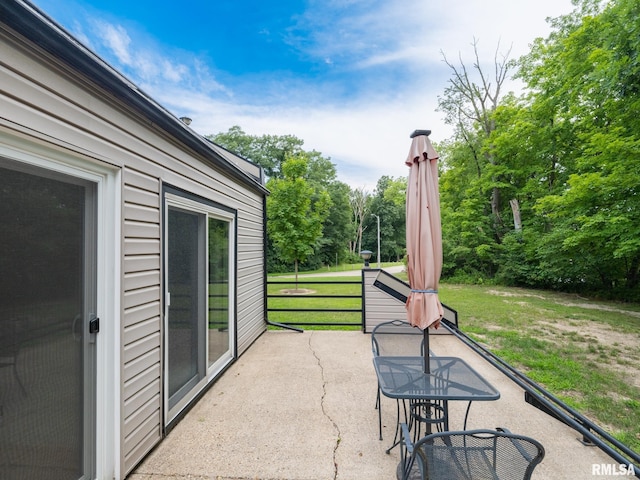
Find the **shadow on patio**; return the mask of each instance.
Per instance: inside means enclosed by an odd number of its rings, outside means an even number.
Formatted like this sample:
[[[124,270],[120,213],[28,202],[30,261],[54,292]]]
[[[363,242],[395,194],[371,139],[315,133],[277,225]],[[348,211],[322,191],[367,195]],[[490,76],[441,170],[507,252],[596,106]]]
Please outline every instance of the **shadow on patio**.
[[[252,479],[331,480],[394,479],[399,458],[398,447],[387,456],[385,449],[391,444],[395,429],[395,401],[382,398],[384,441],[378,441],[378,412],[374,409],[377,383],[372,361],[370,335],[359,332],[329,331],[308,331],[302,334],[288,331],[267,331],[207,392],[160,444],[128,478],[132,480],[201,479],[231,480]],[[592,465],[613,464],[613,460],[597,448],[584,446],[578,439],[578,433],[526,403],[521,389],[452,335],[432,335],[431,348],[435,354],[462,357],[501,392],[499,401],[473,403],[467,428],[494,428],[499,426],[538,439],[546,448],[546,457],[534,472],[533,479],[594,479],[607,477],[592,475]],[[451,430],[462,429],[466,403],[450,402]]]

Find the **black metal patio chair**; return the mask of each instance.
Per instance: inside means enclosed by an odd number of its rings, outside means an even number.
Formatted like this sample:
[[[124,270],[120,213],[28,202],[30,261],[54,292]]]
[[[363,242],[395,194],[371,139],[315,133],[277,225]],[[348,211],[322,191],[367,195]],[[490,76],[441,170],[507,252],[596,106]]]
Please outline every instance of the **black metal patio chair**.
[[[374,356],[397,356],[418,355],[422,356],[424,353],[424,339],[423,332],[405,321],[399,320],[393,320],[378,324],[373,330],[371,334],[372,350]],[[382,433],[381,392],[378,386],[375,409],[378,409],[379,423],[379,439],[383,440]],[[401,402],[397,400],[397,408],[398,420],[400,417],[400,406]],[[396,430],[396,438],[398,433]]]
[[[414,444],[406,424],[401,425],[403,444],[401,451],[401,461],[398,466],[397,475],[398,480],[468,480],[485,479],[508,480],[530,480],[534,468],[543,460],[545,453],[544,447],[537,441],[528,437],[514,434],[505,429],[457,431],[435,433],[424,437]]]

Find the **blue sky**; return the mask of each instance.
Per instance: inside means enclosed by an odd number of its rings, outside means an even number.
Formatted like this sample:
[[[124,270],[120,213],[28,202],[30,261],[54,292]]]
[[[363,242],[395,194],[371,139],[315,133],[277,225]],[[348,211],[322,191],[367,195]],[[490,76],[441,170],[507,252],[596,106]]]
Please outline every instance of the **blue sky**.
[[[448,0],[442,3],[425,0],[287,0],[270,1],[194,0],[181,2],[161,0],[32,0],[36,5],[177,117],[187,116],[193,119],[192,128],[201,135],[218,133],[238,124],[248,134],[292,134],[304,140],[304,149],[319,151],[336,163],[339,179],[356,188],[363,187],[372,191],[381,175],[396,177],[408,174],[403,162],[410,145],[409,134],[415,129],[432,129],[432,141],[443,141],[452,134],[436,107],[452,73],[443,62],[442,54],[455,63],[460,57],[469,68],[473,61],[472,40],[477,39],[483,65],[490,70],[495,52],[505,53],[511,48],[510,58],[520,57],[536,37],[546,37],[550,30],[545,19],[571,12],[571,0]]]

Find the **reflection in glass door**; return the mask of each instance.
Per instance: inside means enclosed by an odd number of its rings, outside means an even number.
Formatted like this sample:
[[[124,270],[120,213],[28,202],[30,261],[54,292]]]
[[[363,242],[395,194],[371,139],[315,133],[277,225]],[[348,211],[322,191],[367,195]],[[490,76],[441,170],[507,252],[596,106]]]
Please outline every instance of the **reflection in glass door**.
[[[0,309],[0,475],[1,479],[68,480],[92,478],[94,470],[95,420],[95,334],[89,333],[89,321],[96,308],[95,284],[96,280],[96,189],[94,184],[72,177],[14,163],[0,158]]]
[[[215,368],[216,363],[225,360],[230,353],[230,312],[229,308],[230,300],[230,291],[229,287],[230,275],[230,252],[229,248],[230,238],[230,225],[228,221],[216,218],[209,218],[208,234],[209,276],[208,286],[209,290],[208,309],[208,350],[207,369]]]

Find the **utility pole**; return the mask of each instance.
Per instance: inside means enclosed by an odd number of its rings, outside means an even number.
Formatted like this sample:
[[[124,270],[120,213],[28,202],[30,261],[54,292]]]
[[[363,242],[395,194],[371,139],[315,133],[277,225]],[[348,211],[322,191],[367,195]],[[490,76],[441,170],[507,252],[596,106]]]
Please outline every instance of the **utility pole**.
[[[380,249],[380,218],[378,215],[372,214],[373,217],[374,215],[377,219],[377,258],[378,266],[379,270],[381,268]]]

